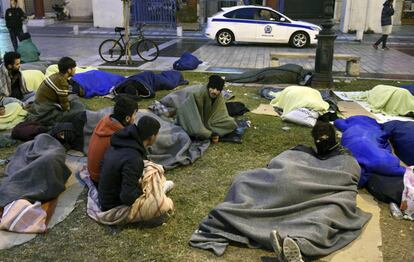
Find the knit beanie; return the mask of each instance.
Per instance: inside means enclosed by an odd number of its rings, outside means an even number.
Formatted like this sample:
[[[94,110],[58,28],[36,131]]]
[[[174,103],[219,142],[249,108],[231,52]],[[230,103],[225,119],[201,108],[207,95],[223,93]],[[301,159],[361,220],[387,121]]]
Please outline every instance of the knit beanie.
[[[76,135],[75,130],[72,123],[66,122],[64,123],[56,123],[53,127],[49,132],[49,134],[55,138],[67,149],[71,147],[74,142],[76,138]],[[59,136],[63,134],[63,137]]]
[[[137,128],[139,136],[142,140],[143,141],[147,139],[153,135],[157,134],[160,128],[160,123],[155,119],[151,117],[147,116],[142,116],[139,120],[137,124]]]
[[[223,78],[217,75],[213,75],[209,77],[209,81],[207,85],[207,88],[218,89],[216,90],[222,91],[224,86],[225,81],[224,80]]]
[[[317,149],[317,154],[321,156],[325,155],[331,152],[332,148],[333,148],[337,145],[336,138],[335,129],[333,125],[328,122],[319,121],[318,120],[312,130],[312,137],[313,135],[315,145]]]

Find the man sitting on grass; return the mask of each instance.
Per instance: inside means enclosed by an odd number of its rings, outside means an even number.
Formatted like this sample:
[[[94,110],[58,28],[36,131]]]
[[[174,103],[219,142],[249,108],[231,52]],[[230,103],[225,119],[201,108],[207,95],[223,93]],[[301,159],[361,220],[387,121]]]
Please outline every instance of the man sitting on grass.
[[[35,101],[31,108],[27,120],[39,122],[47,126],[51,126],[56,122],[71,122],[75,116],[84,111],[85,111],[85,106],[79,99],[77,96],[69,94],[69,86],[68,79],[74,75],[76,70],[76,62],[72,59],[68,57],[64,57],[59,60],[58,65],[59,72],[47,77],[40,86],[37,92]]]
[[[29,91],[26,86],[25,82],[20,71],[21,57],[19,53],[15,52],[7,52],[3,58],[3,62],[0,66],[0,99],[2,104],[5,105],[14,102],[16,102],[25,107],[27,101],[28,103],[34,95],[34,92]]]
[[[110,145],[110,137],[117,131],[128,125],[134,124],[136,120],[136,116],[138,109],[138,105],[136,101],[126,97],[120,97],[116,101],[112,115],[108,115],[101,119],[94,130],[89,143],[88,152],[88,159],[87,168],[91,178],[97,185],[99,183],[100,171],[101,166],[104,155]]]
[[[146,148],[154,144],[156,140],[160,127],[160,123],[155,119],[144,115],[138,122],[138,124],[129,125],[113,134],[111,138],[111,146],[106,152],[104,156],[101,172],[98,190],[98,198],[102,211],[109,211],[120,206],[130,206],[132,211],[136,210],[135,214],[131,215],[130,222],[138,221],[156,217],[158,215],[162,215],[164,211],[169,211],[173,208],[171,199],[165,197],[165,193],[173,187],[172,181],[166,183],[161,165],[154,165],[160,170],[147,175],[147,164],[144,165],[144,161],[147,157]]]
[[[223,136],[230,133],[236,129],[237,125],[234,119],[229,116],[224,99],[221,93],[225,82],[220,76],[216,75],[209,76],[209,81],[207,85],[199,86],[191,86],[170,94],[163,98],[160,102],[168,108],[169,116],[173,117],[175,116],[178,123],[190,136],[202,139],[209,139],[214,133],[219,136]]]

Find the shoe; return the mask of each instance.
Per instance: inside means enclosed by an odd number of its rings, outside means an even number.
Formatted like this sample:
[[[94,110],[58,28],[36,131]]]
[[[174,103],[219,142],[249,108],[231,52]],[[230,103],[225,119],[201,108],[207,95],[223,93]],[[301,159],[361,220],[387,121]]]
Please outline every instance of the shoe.
[[[378,50],[378,46],[374,44],[372,45],[374,49]]]
[[[278,258],[279,261],[283,261],[282,257],[283,257],[282,243],[283,243],[281,238],[277,230],[272,230],[270,234],[270,241],[277,258]]]
[[[384,47],[381,49],[386,50],[390,50],[390,48],[388,47]]]
[[[163,190],[165,194],[166,194],[174,188],[174,182],[170,180],[167,180],[164,185],[164,186]]]
[[[283,242],[283,253],[286,261],[289,262],[304,262],[302,258],[302,257],[299,246],[297,244],[294,240],[289,237],[286,237]]]

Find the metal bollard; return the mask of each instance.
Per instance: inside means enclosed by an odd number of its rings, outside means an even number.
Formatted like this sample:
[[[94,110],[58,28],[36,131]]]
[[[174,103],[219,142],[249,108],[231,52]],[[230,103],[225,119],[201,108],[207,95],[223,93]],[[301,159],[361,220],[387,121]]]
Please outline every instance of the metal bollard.
[[[183,33],[183,29],[182,26],[177,26],[177,37],[182,37]]]
[[[78,35],[79,33],[79,26],[78,25],[74,25],[73,27],[73,31],[74,35]]]

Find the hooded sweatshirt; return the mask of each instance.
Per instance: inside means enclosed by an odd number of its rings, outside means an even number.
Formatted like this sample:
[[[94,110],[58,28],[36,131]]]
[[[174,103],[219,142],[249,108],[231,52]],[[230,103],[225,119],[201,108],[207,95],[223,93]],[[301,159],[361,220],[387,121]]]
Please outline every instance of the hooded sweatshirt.
[[[110,139],[113,134],[117,131],[123,128],[122,124],[117,121],[113,119],[108,115],[101,119],[95,128],[93,133],[91,137],[88,149],[88,159],[87,168],[92,180],[97,183],[99,182],[101,165],[104,155],[110,145]]]
[[[111,146],[106,152],[104,156],[99,185],[98,192],[98,197],[102,211],[106,211],[115,207],[122,205],[131,206],[139,196],[143,193],[138,181],[142,177],[144,169],[144,164],[143,160],[146,159],[146,150],[140,137],[136,125],[129,125],[115,133],[111,138]]]

